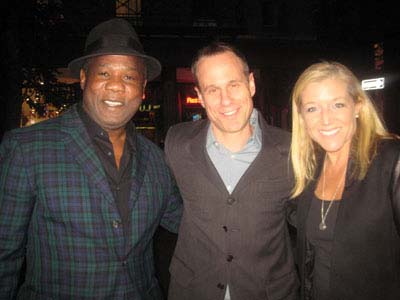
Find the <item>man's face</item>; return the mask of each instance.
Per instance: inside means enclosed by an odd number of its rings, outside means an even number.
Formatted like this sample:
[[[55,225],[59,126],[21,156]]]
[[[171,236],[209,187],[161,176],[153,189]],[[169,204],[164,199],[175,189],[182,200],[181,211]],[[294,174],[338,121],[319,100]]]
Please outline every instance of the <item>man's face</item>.
[[[106,131],[116,130],[124,127],[135,114],[143,98],[146,81],[144,78],[144,66],[142,60],[134,56],[118,55],[106,55],[93,58],[89,61],[87,71],[81,70],[80,77],[80,84],[83,91],[83,107],[93,120]]]
[[[201,58],[197,65],[197,73],[198,87],[196,90],[202,105],[205,109],[215,135],[217,139],[225,137],[230,134],[243,133],[250,136],[251,132],[249,121],[253,108],[253,102],[252,97],[255,93],[255,85],[253,75],[245,76],[243,65],[238,57],[231,52],[225,52],[214,55]]]

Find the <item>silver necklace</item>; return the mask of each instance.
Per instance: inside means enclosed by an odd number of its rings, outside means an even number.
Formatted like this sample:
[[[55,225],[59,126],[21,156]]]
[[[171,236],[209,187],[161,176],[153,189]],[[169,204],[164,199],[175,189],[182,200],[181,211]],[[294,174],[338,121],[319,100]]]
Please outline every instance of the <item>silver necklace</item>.
[[[331,199],[327,209],[325,213],[324,211],[325,193],[325,159],[324,161],[323,170],[323,174],[322,198],[323,198],[321,202],[321,221],[319,225],[319,229],[322,230],[326,230],[327,226],[325,221],[331,207],[336,196],[340,186],[345,173],[345,171],[344,171],[342,176],[339,181],[337,185],[334,193],[332,198]]]

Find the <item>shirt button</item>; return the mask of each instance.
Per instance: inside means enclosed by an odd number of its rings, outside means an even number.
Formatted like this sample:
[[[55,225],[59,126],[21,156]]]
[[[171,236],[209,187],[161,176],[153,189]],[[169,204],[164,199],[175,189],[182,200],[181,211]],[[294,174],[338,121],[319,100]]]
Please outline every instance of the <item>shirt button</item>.
[[[233,159],[236,157],[233,153],[231,156],[232,160]]]
[[[235,201],[236,200],[232,197],[228,197],[227,202],[228,205],[233,205]]]
[[[223,229],[226,233],[228,231],[227,226],[222,226]]]
[[[110,156],[112,155],[112,152],[108,152],[107,155]]]
[[[120,187],[118,186],[117,185],[115,189],[118,191],[120,191]]]
[[[113,220],[112,223],[113,228],[118,229],[120,227],[121,223],[121,221],[119,220]]]
[[[127,262],[125,259],[123,262],[122,260],[122,266],[125,267],[126,267],[128,263]]]
[[[224,289],[225,286],[223,285],[225,284],[219,283],[217,284],[217,288],[222,289]]]
[[[226,258],[227,261],[230,262],[232,261],[234,257],[232,255],[228,255]]]

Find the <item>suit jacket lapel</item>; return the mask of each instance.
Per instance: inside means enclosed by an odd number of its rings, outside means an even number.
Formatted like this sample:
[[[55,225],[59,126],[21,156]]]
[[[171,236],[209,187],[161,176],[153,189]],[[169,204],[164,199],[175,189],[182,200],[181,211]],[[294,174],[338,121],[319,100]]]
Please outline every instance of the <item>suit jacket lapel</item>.
[[[199,171],[214,185],[223,192],[227,192],[225,185],[223,181],[208,155],[206,148],[207,136],[209,125],[209,121],[204,121],[201,129],[199,130],[198,134],[194,136],[192,141],[190,141],[190,151],[192,155],[193,159],[194,168]]]
[[[274,180],[278,175],[278,174],[282,174],[282,164],[279,159],[288,159],[288,157],[283,158],[277,147],[277,142],[268,130],[268,126],[263,118],[259,114],[259,123],[261,128],[262,134],[262,147],[259,153],[246,171],[241,178],[238,183],[235,190],[239,190],[246,187],[251,183],[260,179]],[[283,170],[289,175],[289,170]]]
[[[64,113],[61,125],[62,126],[61,130],[65,132],[66,136],[65,143],[66,147],[81,167],[89,180],[95,183],[97,187],[103,194],[108,201],[114,202],[114,198],[108,183],[105,172],[99,159],[95,151],[89,136],[86,131],[83,123],[80,118],[74,106],[68,113]]]
[[[142,143],[140,138],[135,134],[134,140],[135,146],[135,151],[134,155],[132,159],[132,167],[131,174],[132,182],[130,191],[130,195],[128,203],[130,209],[132,210],[136,201],[138,200],[139,193],[144,180],[145,173],[146,173],[149,156],[149,151],[143,142]]]

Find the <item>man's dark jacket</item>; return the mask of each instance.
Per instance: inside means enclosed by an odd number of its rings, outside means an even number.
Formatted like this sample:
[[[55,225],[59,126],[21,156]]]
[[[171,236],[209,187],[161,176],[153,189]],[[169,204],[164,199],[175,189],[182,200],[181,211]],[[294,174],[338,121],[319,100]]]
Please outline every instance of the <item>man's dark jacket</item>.
[[[128,205],[131,212],[131,235],[125,239],[121,219],[104,171],[90,139],[75,107],[58,117],[29,127],[15,130],[5,136],[0,148],[0,299],[61,299],[161,299],[161,293],[155,274],[153,262],[152,237],[159,224],[172,231],[177,231],[181,213],[179,193],[163,157],[162,151],[155,145],[140,135],[136,135],[136,152],[133,160],[131,189]],[[26,257],[26,274],[20,288],[21,268]]]
[[[297,299],[298,281],[293,258],[288,229],[285,218],[287,201],[293,181],[288,165],[288,155],[290,136],[288,132],[268,125],[260,115],[259,120],[262,133],[262,149],[237,184],[233,192],[229,194],[223,182],[208,155],[206,149],[206,137],[209,124],[207,120],[178,124],[169,130],[166,141],[166,156],[175,176],[184,201],[184,211],[175,252],[170,266],[171,278],[169,293],[169,300],[223,300],[228,283],[232,300],[287,300]]]

